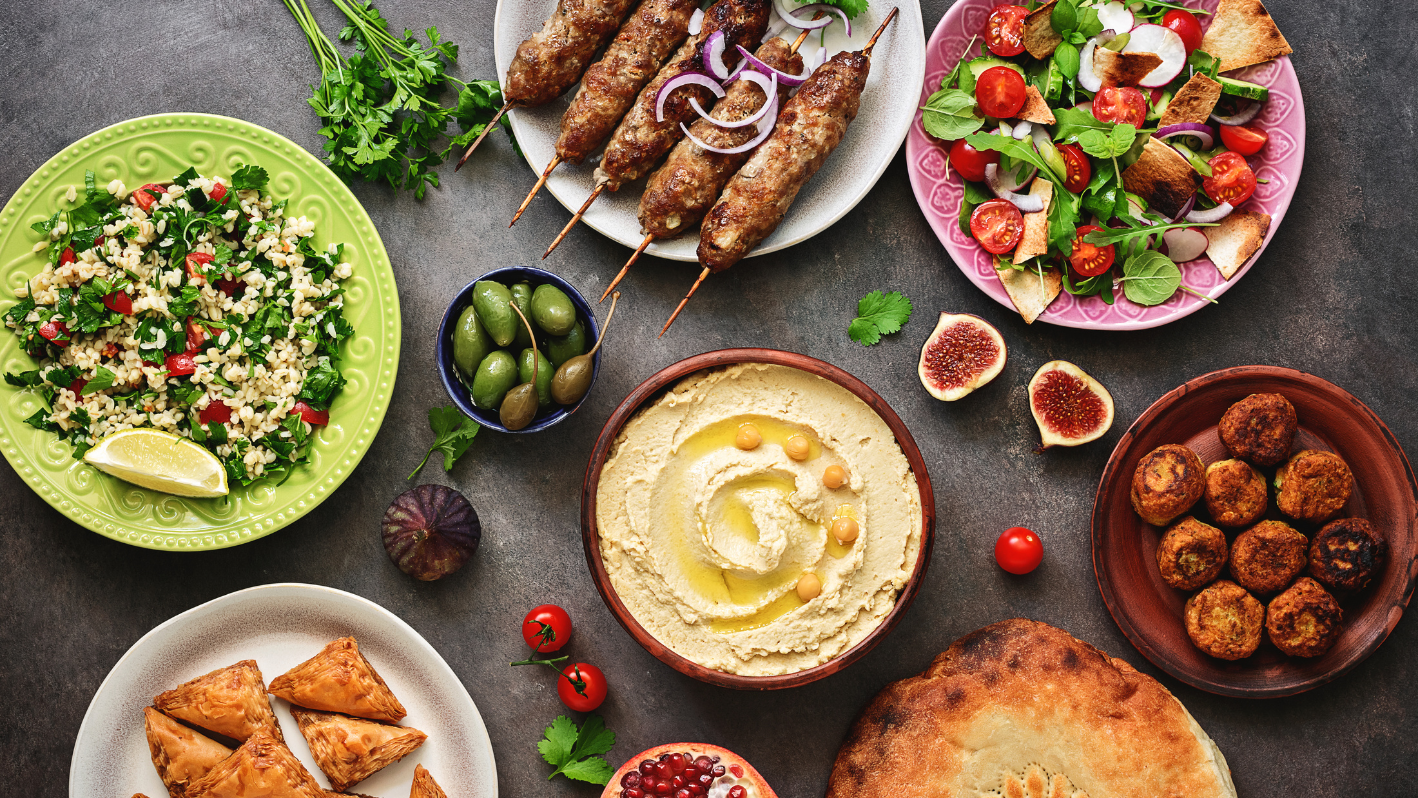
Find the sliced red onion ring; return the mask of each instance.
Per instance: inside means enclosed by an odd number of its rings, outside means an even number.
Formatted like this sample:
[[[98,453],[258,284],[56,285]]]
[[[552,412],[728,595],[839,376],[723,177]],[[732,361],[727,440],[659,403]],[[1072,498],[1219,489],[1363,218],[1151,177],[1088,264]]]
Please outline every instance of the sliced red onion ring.
[[[999,198],[1010,202],[1016,206],[1021,213],[1033,213],[1043,211],[1044,205],[1042,197],[1028,194],[1019,194],[1005,188],[1005,183],[999,176],[998,164],[988,164],[985,168],[985,179],[992,192]]]
[[[732,148],[723,148],[712,146],[695,137],[682,122],[681,127],[687,137],[704,150],[720,154],[735,154],[745,152],[754,148],[764,141],[772,132],[776,122],[778,107],[777,96],[764,106],[768,110],[758,122],[758,135],[745,144]]]
[[[1017,140],[1023,140],[1029,137],[1033,126],[1031,122],[1027,121],[1021,121],[1015,125],[1013,132],[1013,138]]]
[[[716,97],[721,98],[725,96],[725,91],[719,83],[709,76],[695,72],[687,72],[672,78],[661,86],[656,98],[656,120],[662,122],[664,119],[663,106],[670,93],[677,89],[687,85],[697,85],[709,89]]]
[[[1171,221],[1175,223],[1183,219],[1193,208],[1195,204],[1197,195],[1194,192],[1187,200],[1181,209]]]
[[[1194,228],[1174,228],[1163,233],[1163,240],[1168,248],[1168,255],[1175,263],[1185,263],[1201,257],[1205,252],[1210,242],[1204,233]]]
[[[1213,113],[1210,118],[1214,121],[1220,124],[1234,126],[1247,124],[1257,116],[1264,103],[1257,101],[1252,101],[1248,106],[1244,107],[1235,114],[1231,116],[1220,116]]]
[[[794,76],[771,67],[741,45],[735,45],[743,57],[745,64],[749,65],[752,69],[765,75],[774,75],[783,86],[796,87],[802,85],[810,74],[812,70],[805,67],[803,74]]]
[[[1031,167],[1028,173],[1022,181],[1015,182],[1014,175],[1018,170],[1013,170],[1005,171],[1003,175],[999,175],[999,171],[997,165],[991,164],[991,166],[996,166],[996,181],[1002,190],[1010,192],[1016,192],[1021,188],[1030,184],[1038,172],[1038,167]]]
[[[1163,127],[1154,134],[1154,138],[1162,140],[1181,135],[1197,137],[1202,143],[1201,149],[1210,150],[1214,143],[1214,133],[1209,125],[1198,123],[1179,123]]]
[[[704,12],[701,7],[700,9],[696,9],[689,22],[687,32],[692,36],[697,35],[701,32],[704,16]]]
[[[776,103],[778,92],[776,76],[767,77],[753,70],[749,70],[742,73],[739,77],[761,85],[766,95],[764,105],[755,113],[741,120],[730,122],[714,118],[704,111],[695,98],[690,99],[691,106],[703,117],[719,127],[729,129],[744,127],[758,122],[766,113],[770,105]]]
[[[723,58],[727,43],[726,34],[721,30],[715,30],[708,37],[704,43],[703,56],[703,63],[707,72],[714,77],[722,81],[728,79],[730,75],[729,69],[724,63]]]
[[[805,19],[800,15],[817,13],[818,11],[835,13],[842,19],[846,36],[851,37],[852,29],[850,20],[842,9],[823,3],[799,6],[795,8],[789,8],[786,4],[786,0],[774,0],[774,7],[781,18],[791,26],[801,29],[813,30],[825,27],[832,23],[832,18],[825,13],[820,19]]]
[[[1193,210],[1185,214],[1185,220],[1193,223],[1202,224],[1219,222],[1230,214],[1234,208],[1229,202],[1225,202],[1210,210]]]

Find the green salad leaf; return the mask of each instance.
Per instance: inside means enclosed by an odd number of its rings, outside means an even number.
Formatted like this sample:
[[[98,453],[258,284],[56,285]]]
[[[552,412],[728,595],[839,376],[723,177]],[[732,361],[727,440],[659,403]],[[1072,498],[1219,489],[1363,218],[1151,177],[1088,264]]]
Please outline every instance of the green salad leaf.
[[[253,189],[259,190],[264,189],[268,182],[269,178],[267,171],[262,167],[248,164],[238,167],[233,173],[231,179],[231,187],[238,190]]]
[[[945,88],[933,94],[922,108],[923,112],[922,121],[926,132],[937,138],[948,141],[962,138],[980,129],[984,123],[984,116],[979,112],[975,98],[968,93],[959,89]]]
[[[1137,129],[1131,124],[1112,125],[1112,130],[1106,133],[1098,129],[1085,130],[1078,136],[1078,144],[1088,154],[1101,159],[1112,159],[1124,154],[1132,147],[1137,137]]]
[[[1181,285],[1181,273],[1177,266],[1170,258],[1155,250],[1143,250],[1128,258],[1123,264],[1123,277],[1119,280],[1128,299],[1140,305],[1151,306],[1160,304],[1171,298]]]

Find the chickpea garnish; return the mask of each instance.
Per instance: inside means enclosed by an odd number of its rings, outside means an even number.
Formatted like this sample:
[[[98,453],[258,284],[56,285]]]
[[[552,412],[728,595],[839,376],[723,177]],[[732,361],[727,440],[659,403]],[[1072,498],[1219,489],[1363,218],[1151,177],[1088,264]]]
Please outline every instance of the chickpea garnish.
[[[829,466],[824,470],[822,479],[824,484],[827,488],[835,490],[840,488],[847,483],[847,474],[845,470],[842,466],[833,464]]]
[[[799,597],[803,602],[808,602],[820,595],[822,587],[821,580],[815,573],[809,572],[805,572],[800,578],[795,589]]]
[[[799,435],[792,435],[785,443],[784,448],[789,457],[797,461],[802,461],[807,459],[810,453],[810,444],[806,437]]]
[[[735,445],[741,449],[747,451],[756,449],[762,442],[762,433],[752,424],[745,424],[739,426],[735,440]]]
[[[856,540],[859,534],[859,525],[853,518],[847,517],[838,517],[833,523],[831,527],[831,531],[834,537],[841,543],[845,544],[850,543]]]

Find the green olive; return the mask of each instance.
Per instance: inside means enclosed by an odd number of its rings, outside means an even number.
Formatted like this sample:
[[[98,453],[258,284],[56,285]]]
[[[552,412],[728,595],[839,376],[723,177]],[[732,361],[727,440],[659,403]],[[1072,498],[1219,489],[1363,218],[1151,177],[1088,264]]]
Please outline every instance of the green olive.
[[[524,382],[508,391],[500,406],[499,418],[503,426],[509,430],[520,430],[528,426],[535,417],[538,410],[538,398],[531,382]]]
[[[471,379],[480,363],[494,348],[493,343],[479,321],[474,307],[470,305],[462,311],[458,318],[453,334],[453,359],[456,367],[465,379]]]
[[[585,323],[578,320],[571,331],[563,336],[554,336],[547,339],[545,346],[547,355],[554,367],[559,367],[571,358],[585,353],[587,349],[587,337]]]
[[[512,297],[508,287],[494,281],[479,281],[474,285],[473,304],[480,322],[497,345],[503,347],[511,345],[516,337],[518,322],[516,317],[511,309]]]
[[[520,282],[509,287],[512,301],[525,317],[531,317],[531,306],[532,288],[528,282]],[[512,347],[519,350],[531,346],[531,334],[525,325],[517,320],[516,327],[516,335]]]
[[[550,284],[544,284],[537,287],[532,296],[531,306],[532,318],[538,327],[550,335],[558,336],[567,334],[573,329],[577,321],[577,316],[575,306],[567,295],[555,286]]]
[[[569,359],[557,369],[551,383],[551,396],[559,405],[573,405],[580,401],[590,389],[593,375],[593,357],[587,353]]]
[[[534,354],[537,360],[536,377],[536,387],[539,406],[545,408],[552,406],[550,388],[555,368],[549,360],[538,352],[534,353],[533,349],[529,348],[523,350],[519,357],[519,375],[522,382],[531,382],[533,378],[533,360]]]
[[[474,376],[471,391],[474,405],[485,410],[499,407],[507,393],[518,382],[518,369],[514,357],[505,350],[496,350],[487,355],[478,368]]]

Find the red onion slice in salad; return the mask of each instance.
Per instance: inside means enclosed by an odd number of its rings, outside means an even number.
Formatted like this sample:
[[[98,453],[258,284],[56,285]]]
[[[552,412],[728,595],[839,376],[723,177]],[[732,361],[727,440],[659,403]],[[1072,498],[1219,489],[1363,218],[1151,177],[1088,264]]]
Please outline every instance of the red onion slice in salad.
[[[999,189],[1008,192],[1016,192],[1021,188],[1030,184],[1038,172],[1038,167],[1031,167],[1024,179],[1016,182],[1013,175],[1019,170],[1006,171],[1001,175],[997,164],[989,164],[986,169],[987,179],[990,172],[990,167],[994,167],[995,181]],[[996,186],[991,184],[991,188],[995,190]]]
[[[685,124],[681,122],[681,127],[686,136],[698,146],[707,151],[722,154],[735,154],[749,151],[763,142],[773,130],[776,122],[778,107],[777,96],[764,106],[768,111],[758,122],[758,135],[745,144],[732,148],[721,148],[710,145],[694,136]]]
[[[1193,210],[1184,215],[1186,221],[1198,224],[1205,224],[1218,222],[1227,217],[1235,208],[1227,201],[1210,210]]]
[[[1198,259],[1206,252],[1209,241],[1203,232],[1194,228],[1177,228],[1166,231],[1163,235],[1163,240],[1166,244],[1168,249],[1168,255],[1175,263],[1183,263]]]
[[[687,32],[692,36],[698,35],[702,31],[702,27],[704,15],[704,11],[701,7],[700,9],[696,9],[689,22]]]
[[[1036,195],[1019,194],[1005,188],[1005,182],[999,175],[998,164],[988,164],[985,168],[985,179],[992,192],[999,198],[1010,202],[1016,206],[1021,213],[1032,213],[1044,211],[1044,204],[1042,198]]]
[[[725,91],[719,83],[707,75],[694,72],[687,72],[672,78],[661,86],[656,98],[656,120],[660,122],[664,121],[664,114],[663,107],[669,95],[677,89],[687,85],[697,85],[709,89],[718,98],[725,97]]]
[[[727,39],[725,33],[721,30],[716,30],[710,34],[704,44],[703,55],[703,63],[707,72],[714,77],[722,81],[727,80],[730,76],[729,68],[724,64],[723,58],[727,45]]]
[[[1202,143],[1201,149],[1208,150],[1214,146],[1215,135],[1210,126],[1199,123],[1179,123],[1163,127],[1154,134],[1154,138],[1162,140],[1181,135],[1197,137]]]
[[[690,103],[697,113],[718,127],[729,129],[744,127],[757,123],[767,112],[770,105],[776,103],[778,95],[777,81],[776,76],[767,77],[753,70],[741,72],[739,78],[756,83],[764,90],[766,97],[764,104],[757,112],[743,119],[730,122],[714,118],[701,107],[695,98],[690,98]]]
[[[1173,224],[1183,219],[1193,208],[1195,204],[1197,195],[1194,192],[1187,200],[1180,210],[1172,220]]]
[[[1251,101],[1248,105],[1242,108],[1236,113],[1230,116],[1221,116],[1214,113],[1210,116],[1211,120],[1224,125],[1234,126],[1247,124],[1257,116],[1265,103],[1258,101]]]
[[[795,76],[773,68],[757,57],[741,45],[735,45],[743,57],[745,63],[752,69],[765,75],[774,75],[783,86],[796,87],[804,83],[812,71],[806,64],[802,74]]]

